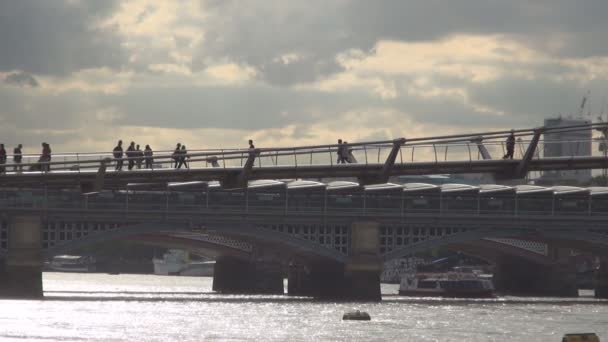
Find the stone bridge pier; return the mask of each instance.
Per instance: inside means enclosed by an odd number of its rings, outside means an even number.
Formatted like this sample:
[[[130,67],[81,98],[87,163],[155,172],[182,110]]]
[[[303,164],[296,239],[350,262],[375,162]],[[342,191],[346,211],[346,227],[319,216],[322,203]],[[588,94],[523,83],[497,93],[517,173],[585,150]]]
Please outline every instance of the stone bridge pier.
[[[603,256],[600,260],[600,264],[594,273],[594,280],[595,298],[608,299],[608,258]]]
[[[334,300],[377,301],[381,301],[380,284],[381,263],[379,251],[379,224],[374,222],[358,222],[351,225],[351,254],[349,260],[345,263],[316,260],[305,262],[295,262],[290,265],[288,276],[288,294],[296,296],[309,296],[321,299]]]
[[[519,257],[510,257],[499,260],[495,268],[494,277],[494,283],[497,291],[516,295],[533,296],[572,297],[578,297],[578,291],[576,279],[576,272],[575,265],[568,260],[567,254],[565,249],[557,248],[550,248],[549,252],[549,256],[552,262],[547,264],[541,264],[532,262]]]
[[[43,298],[42,275],[42,222],[40,216],[14,216],[9,226],[8,239],[8,251],[4,265],[0,269],[0,298]]]
[[[248,260],[240,258],[228,256],[222,256],[217,259],[214,268],[213,284],[212,287],[213,291],[220,293],[235,294],[284,294],[283,281],[283,273],[281,263],[263,260]]]

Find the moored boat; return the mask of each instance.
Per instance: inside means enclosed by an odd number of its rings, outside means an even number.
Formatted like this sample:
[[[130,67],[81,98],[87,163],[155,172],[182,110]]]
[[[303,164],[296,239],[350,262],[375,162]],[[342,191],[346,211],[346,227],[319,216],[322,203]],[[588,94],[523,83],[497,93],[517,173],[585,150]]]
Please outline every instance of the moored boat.
[[[174,249],[170,249],[164,254],[162,258],[153,258],[154,269],[154,273],[158,275],[170,275],[193,276],[213,276],[215,261],[191,261],[187,252],[185,251]]]
[[[64,272],[96,272],[96,259],[91,256],[67,255],[60,255],[56,256],[47,264],[49,269],[53,271]]]
[[[495,297],[494,287],[490,275],[472,272],[466,272],[461,269],[456,268],[452,271],[443,273],[417,273],[404,275],[401,279],[399,291],[399,294],[405,296],[428,297],[478,298],[491,298]]]

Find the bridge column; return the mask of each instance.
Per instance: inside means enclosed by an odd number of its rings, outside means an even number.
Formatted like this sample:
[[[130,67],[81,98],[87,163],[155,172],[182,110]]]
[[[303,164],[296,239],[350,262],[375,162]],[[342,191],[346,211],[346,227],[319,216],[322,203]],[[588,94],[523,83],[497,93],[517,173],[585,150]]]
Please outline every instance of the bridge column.
[[[36,216],[17,216],[13,218],[8,230],[8,251],[4,268],[0,270],[0,298],[43,298],[42,279],[42,227],[41,218]]]
[[[494,282],[496,289],[500,292],[518,295],[546,296],[563,297],[578,297],[578,290],[576,280],[576,271],[574,265],[564,258],[560,258],[550,265],[541,265],[522,258],[514,257],[510,257],[502,260],[497,264],[494,274]]]
[[[326,300],[381,301],[380,284],[381,263],[379,253],[379,224],[374,222],[361,222],[352,224],[351,231],[351,259],[345,264],[333,261],[323,260],[309,261],[305,263],[291,263],[288,274],[288,294],[298,296],[308,296]]]
[[[345,290],[349,299],[360,300],[381,301],[380,284],[380,277],[382,266],[380,255],[379,223],[375,222],[357,222],[352,224],[351,229],[351,257],[345,268],[345,275],[347,286]]]
[[[595,297],[597,298],[608,299],[608,258],[601,258],[600,261],[599,267],[595,270],[594,275],[594,281]]]
[[[331,261],[310,261],[306,263],[292,263],[289,268],[288,275],[288,295],[295,296],[304,296],[330,300],[341,299],[345,292],[344,264]]]
[[[214,275],[212,289],[217,292],[223,293],[240,294],[283,294],[283,279],[281,267],[279,263],[257,262],[231,257],[221,257],[216,260],[214,268]]]

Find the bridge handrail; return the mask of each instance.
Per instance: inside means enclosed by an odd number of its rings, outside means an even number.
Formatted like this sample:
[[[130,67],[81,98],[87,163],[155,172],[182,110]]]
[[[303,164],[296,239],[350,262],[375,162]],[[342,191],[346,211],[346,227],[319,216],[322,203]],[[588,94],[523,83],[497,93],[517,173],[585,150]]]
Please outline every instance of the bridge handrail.
[[[471,147],[472,139],[480,137],[480,134],[459,134],[434,137],[428,137],[408,139],[402,144],[401,149],[412,148],[412,162],[414,158],[414,148],[433,147],[436,161],[440,160],[437,156],[437,148],[445,148],[446,160],[448,147],[466,147],[469,151],[469,160],[472,160]],[[21,163],[21,166],[44,165],[55,166],[70,165],[70,168],[62,168],[54,170],[72,170],[75,166],[79,167],[74,171],[80,171],[80,166],[91,165],[92,169],[102,161],[115,162],[120,159],[111,157],[113,152],[97,153],[86,153],[54,154],[53,158],[64,158],[63,161],[33,162]],[[263,148],[255,150],[259,158],[274,158],[274,163],[278,164],[278,157],[287,156],[293,156],[297,166],[297,155],[311,155],[311,164],[313,154],[329,154],[332,166],[333,162],[332,153],[336,152],[338,148],[337,144],[302,146],[288,148]],[[227,150],[204,149],[200,150],[193,150],[189,153],[181,156],[188,158],[190,162],[210,162],[211,157],[214,161],[241,160],[241,166],[251,151],[247,149]],[[369,163],[367,153],[370,148],[378,149],[378,163],[380,163],[380,155],[381,149],[394,148],[395,139],[388,141],[364,142],[348,144],[350,151],[363,151],[365,155],[365,164]],[[483,133],[487,138],[483,145],[492,146],[504,146],[504,142],[494,140],[511,134],[511,130]],[[600,126],[608,127],[605,123],[566,126],[547,128],[540,128],[547,132],[565,132]],[[173,150],[156,152],[153,158],[156,162],[170,162],[174,159]],[[544,144],[570,142],[574,143],[585,142],[595,142],[594,138],[590,140],[540,140]],[[531,135],[536,129],[522,129],[512,131],[521,137]],[[132,160],[137,161],[145,160],[145,156],[119,158],[124,161]],[[518,144],[528,143],[528,140],[519,140]],[[77,161],[71,160],[65,160],[68,157],[75,157]],[[24,154],[26,158],[38,155]],[[98,159],[88,159],[88,157],[98,157]]]
[[[481,137],[496,138],[506,138],[511,132],[511,130],[502,130],[482,133],[473,133],[449,135],[425,137],[411,138],[405,140],[405,146],[416,142],[435,141],[434,143],[445,143],[447,140],[451,142],[459,142],[470,141],[471,138]],[[547,132],[552,131],[558,131],[579,130],[583,128],[608,127],[608,123],[592,123],[594,124],[564,126],[545,128],[533,128],[512,130],[516,136],[531,136],[535,130],[542,129]],[[256,149],[262,152],[266,152],[302,150],[337,148],[339,144],[324,144],[320,145],[310,145],[290,147],[262,148]],[[221,153],[226,154],[236,154],[247,153],[250,149],[236,148],[228,148],[224,149],[195,149],[190,151],[200,152],[201,157]],[[100,157],[112,155],[113,151],[105,152],[74,152],[56,153],[52,156],[58,157],[78,156],[96,156]],[[386,140],[348,143],[348,147],[371,146],[379,145],[382,146],[391,146],[395,140]],[[173,153],[173,150],[162,150],[154,152],[169,155]],[[25,157],[35,157],[40,155],[39,154],[21,154]],[[13,155],[7,154],[8,158]]]
[[[99,165],[100,162],[105,159],[110,162],[116,162],[119,158],[113,158],[106,154],[106,158],[94,159],[80,159],[78,152],[75,156],[78,160],[69,160],[45,162],[34,162],[20,163],[21,166],[41,165],[41,164],[53,166],[69,165],[72,167],[66,168],[54,168],[55,171],[60,170],[70,170],[74,166],[91,165],[91,169]],[[188,162],[210,162],[211,157],[217,161],[226,160],[245,160],[249,152],[241,151],[230,151],[232,152],[208,153],[189,153],[182,156],[188,157]],[[258,158],[275,158],[286,156],[306,155],[332,153],[334,151],[320,150],[281,152],[272,153],[274,150],[267,150],[258,155]],[[433,148],[466,147],[470,149],[472,143],[467,143],[447,142],[442,144],[433,144],[423,143],[405,144],[401,149],[414,148]],[[566,143],[594,143],[598,141],[592,139],[588,140],[584,139],[576,140],[540,140],[539,144]],[[175,157],[171,154],[157,154],[153,156],[155,162],[163,161],[170,162]],[[490,141],[483,144],[486,146],[504,146],[504,142],[500,141]],[[125,157],[119,159],[123,161],[135,160],[133,161],[144,160],[146,157],[137,156],[139,157]],[[379,150],[392,148],[394,145],[374,145],[373,148]],[[363,146],[360,148],[352,148],[351,151],[369,151],[368,146]],[[515,143],[519,145],[525,144],[531,142],[528,140],[522,140]],[[65,157],[73,155],[62,155]],[[436,157],[436,162],[440,159]],[[369,160],[366,159],[366,165]],[[572,156],[576,155],[572,152]],[[471,161],[471,156],[468,157]],[[61,155],[54,157],[61,157]]]

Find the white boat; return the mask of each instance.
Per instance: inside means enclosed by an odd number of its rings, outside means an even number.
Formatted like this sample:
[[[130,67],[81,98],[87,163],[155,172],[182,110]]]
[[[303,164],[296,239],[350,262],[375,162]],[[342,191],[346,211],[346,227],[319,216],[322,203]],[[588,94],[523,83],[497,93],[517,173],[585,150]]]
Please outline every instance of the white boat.
[[[153,258],[154,269],[154,273],[158,275],[170,275],[193,276],[213,276],[215,261],[191,261],[188,252],[176,249],[171,249],[164,253],[162,258]]]
[[[54,257],[48,265],[48,268],[51,270],[61,272],[96,272],[96,261],[94,257],[90,256],[66,255],[60,255]]]
[[[399,290],[399,294],[405,296],[428,297],[480,298],[491,298],[495,297],[494,288],[491,278],[492,276],[464,267],[455,267],[452,271],[444,273],[413,273],[402,276]]]

